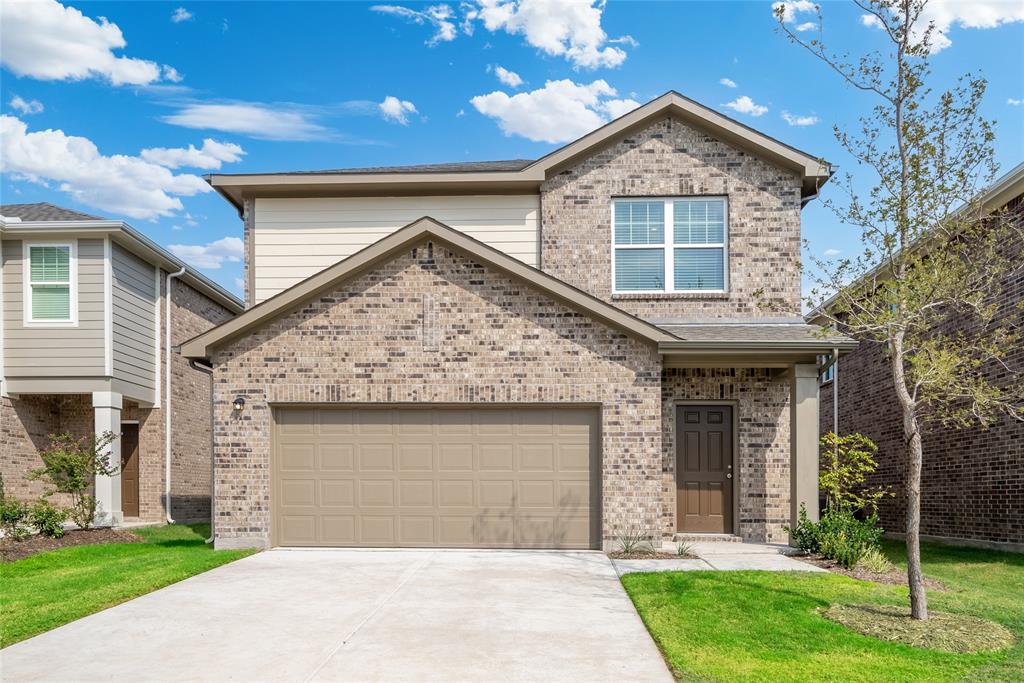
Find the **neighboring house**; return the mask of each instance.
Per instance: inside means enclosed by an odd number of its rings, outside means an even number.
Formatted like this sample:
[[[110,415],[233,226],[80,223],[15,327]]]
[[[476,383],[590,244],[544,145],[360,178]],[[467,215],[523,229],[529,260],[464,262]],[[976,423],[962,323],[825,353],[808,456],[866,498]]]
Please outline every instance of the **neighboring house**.
[[[800,318],[800,211],[831,174],[828,164],[671,92],[541,159],[277,174],[213,175],[209,181],[244,217],[248,311],[182,345],[183,355],[213,364],[216,473],[215,530],[216,546],[299,546],[602,547],[631,532],[668,540],[677,534],[718,533],[753,541],[784,541],[799,502],[817,499],[818,354],[854,345],[846,338],[822,339]]]
[[[41,482],[25,479],[28,472],[42,465],[37,451],[49,445],[48,435],[67,431],[81,438],[109,431],[120,436],[112,443],[112,462],[123,464],[115,476],[97,478],[96,488],[103,524],[118,524],[125,520],[208,519],[210,510],[211,476],[210,377],[201,370],[192,369],[182,356],[167,353],[167,331],[172,346],[228,320],[244,308],[239,300],[122,222],[106,220],[47,204],[0,205],[0,298],[3,304],[0,331],[0,465],[7,492],[25,500],[36,497],[45,489]]]
[[[992,428],[949,429],[928,423],[922,432],[924,458],[921,485],[921,512],[920,533],[925,537],[989,545],[1008,545],[1024,550],[1024,423],[1003,416]],[[825,375],[822,388],[821,433],[835,430],[834,393],[838,393],[838,433],[860,432],[879,445],[879,469],[870,481],[891,486],[896,496],[884,499],[879,509],[882,527],[897,534],[905,531],[905,443],[900,413],[884,347],[876,343],[865,343],[839,361],[837,372]],[[1019,165],[994,183],[980,198],[985,209],[991,212],[1007,212],[1024,226],[1024,164]],[[1024,330],[1024,275],[1019,267],[1009,274],[1002,288],[992,294],[1001,308],[998,314]],[[986,372],[991,381],[1024,373],[1024,345],[1011,351],[1007,358],[1007,367],[989,367]],[[1003,245],[1004,252],[1019,264],[1024,257],[1024,243],[1019,236]],[[955,330],[955,323],[936,328],[937,335]]]

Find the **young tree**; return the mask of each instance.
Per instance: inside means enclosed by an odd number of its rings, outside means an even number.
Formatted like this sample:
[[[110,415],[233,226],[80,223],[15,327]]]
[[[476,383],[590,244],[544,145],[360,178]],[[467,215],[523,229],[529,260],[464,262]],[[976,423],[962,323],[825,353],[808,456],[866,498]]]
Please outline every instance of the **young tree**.
[[[1005,367],[1005,358],[1019,340],[1009,317],[1000,314],[997,295],[1016,263],[1003,248],[1020,227],[1003,215],[985,214],[977,193],[995,176],[993,124],[978,111],[987,81],[966,73],[952,87],[936,92],[931,88],[929,63],[934,27],[922,19],[928,0],[853,0],[864,16],[863,24],[877,28],[886,48],[851,59],[825,45],[819,7],[817,35],[808,39],[789,28],[791,4],[777,3],[774,10],[781,32],[834,70],[848,85],[874,98],[875,104],[853,133],[834,128],[839,145],[857,161],[857,172],[871,175],[873,187],[859,194],[850,175],[838,180],[846,200],[826,203],[844,223],[860,230],[863,252],[856,258],[827,262],[816,259],[809,304],[829,322],[864,343],[883,345],[900,410],[906,447],[906,537],[911,613],[916,620],[929,618],[921,570],[919,539],[923,428],[932,421],[959,428],[974,424],[988,426],[1005,414],[1022,420],[1020,384],[1017,379],[995,383],[986,378],[994,365]]]
[[[69,494],[72,503],[67,512],[71,519],[82,529],[90,529],[100,505],[92,492],[96,475],[111,476],[119,471],[118,464],[109,463],[108,446],[118,437],[109,431],[92,438],[77,439],[68,433],[50,436],[50,446],[39,453],[44,466],[28,473],[29,479],[42,479],[51,486],[45,495],[50,496],[56,493]]]

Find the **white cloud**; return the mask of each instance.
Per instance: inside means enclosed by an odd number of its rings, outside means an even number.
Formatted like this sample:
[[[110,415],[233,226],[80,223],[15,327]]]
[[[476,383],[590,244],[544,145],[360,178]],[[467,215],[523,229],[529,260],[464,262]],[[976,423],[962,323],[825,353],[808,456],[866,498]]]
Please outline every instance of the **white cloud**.
[[[116,55],[112,51],[125,48],[126,42],[119,27],[101,16],[98,23],[73,7],[65,7],[55,0],[37,0],[33,2],[13,0],[0,3],[0,40],[4,47],[0,55],[0,61],[15,74],[42,80],[81,80],[89,78],[104,78],[114,85],[146,85],[160,80],[161,68],[156,62]]]
[[[823,253],[824,256],[829,258],[834,257],[840,254],[841,250],[833,248],[828,248]]]
[[[503,30],[512,35],[523,35],[527,43],[552,56],[562,56],[578,68],[595,69],[601,67],[613,68],[622,64],[628,56],[623,49],[605,44],[612,42],[635,45],[636,41],[627,36],[610,41],[600,24],[605,3],[597,0],[477,0],[477,7],[466,11],[466,21],[480,20],[486,29],[492,32]]]
[[[499,81],[505,85],[512,88],[518,88],[523,84],[523,80],[517,73],[510,71],[499,65],[500,66],[495,66],[494,71]]]
[[[456,26],[453,20],[454,14],[450,6],[445,4],[427,6],[422,11],[394,5],[375,5],[369,8],[373,11],[400,17],[419,25],[428,24],[434,27],[435,33],[425,43],[430,46],[434,46],[442,42],[448,42],[454,40],[457,34]]]
[[[722,105],[739,113],[758,117],[764,114],[768,111],[767,107],[757,104],[748,96],[743,95],[730,102]]]
[[[807,21],[809,22],[804,22],[796,26],[795,30],[799,32],[804,32],[814,30],[818,28],[818,23],[811,21]]]
[[[463,16],[459,20],[450,4],[438,4],[419,9],[396,5],[373,5],[371,10],[399,17],[417,24],[433,26],[434,33],[426,42],[431,46],[455,40],[459,26],[466,35],[473,35],[478,21],[490,32],[503,31],[511,35],[522,35],[528,44],[549,55],[563,57],[577,68],[617,67],[627,58],[626,52],[616,45],[636,47],[638,41],[627,35],[610,39],[600,25],[606,0],[464,0],[458,4]]]
[[[175,174],[165,167],[138,157],[118,154],[110,156],[101,154],[94,143],[85,137],[69,136],[62,131],[52,129],[28,132],[26,124],[16,117],[4,115],[0,117],[0,171],[38,183],[57,182],[60,190],[71,195],[77,202],[106,211],[141,219],[154,219],[161,216],[170,216],[184,208],[179,196],[190,196],[211,191],[210,186],[198,176],[189,174]]]
[[[929,24],[934,23],[935,29],[932,35],[932,52],[936,53],[950,46],[952,42],[948,35],[951,28],[955,25],[962,28],[991,29],[1007,23],[1024,22],[1024,3],[1017,0],[931,0],[924,8],[918,23],[915,37],[919,38]],[[881,28],[881,22],[872,15],[861,15],[862,25]]]
[[[173,254],[191,265],[200,268],[214,270],[221,268],[224,262],[241,262],[244,254],[244,243],[239,237],[228,236],[203,245],[172,244],[167,247]]]
[[[171,15],[171,23],[179,23],[188,21],[194,18],[193,14],[183,7],[177,7]]]
[[[164,80],[174,83],[178,83],[182,81],[184,77],[173,67],[167,65],[163,65],[162,70]]]
[[[10,101],[10,107],[25,115],[30,115],[40,113],[44,110],[44,105],[37,99],[26,100],[15,94]]]
[[[382,116],[386,120],[405,125],[409,123],[408,114],[418,113],[413,103],[407,100],[402,100],[393,96],[387,96],[378,106]]]
[[[235,289],[238,293],[244,292],[245,286],[245,282],[243,278],[239,277],[234,277],[233,281]]]
[[[203,141],[202,147],[198,149],[190,144],[188,148],[153,148],[143,149],[140,154],[141,159],[169,168],[185,167],[212,170],[221,168],[222,164],[240,161],[245,152],[240,145],[232,143],[224,143],[208,138]]]
[[[791,126],[799,126],[799,127],[815,125],[819,122],[819,117],[812,115],[794,115],[784,110],[781,115],[784,120]]]
[[[292,105],[243,102],[222,103],[194,103],[185,105],[176,113],[163,117],[164,122],[192,129],[213,130],[247,135],[255,138],[272,140],[303,141],[318,140],[332,137],[332,132],[314,121],[312,114]]]
[[[719,84],[729,88],[736,88],[737,84],[732,80],[726,77],[724,77],[719,80]]]
[[[1007,103],[1008,105],[1017,106],[1024,104],[1024,99],[1008,98]]]
[[[575,139],[606,123],[609,119],[619,116],[640,105],[631,99],[615,99],[616,91],[603,80],[596,80],[589,84],[579,84],[566,80],[548,81],[543,88],[510,96],[500,91],[473,97],[470,102],[479,112],[497,120],[500,128],[507,135],[518,135],[534,141],[557,143]]]

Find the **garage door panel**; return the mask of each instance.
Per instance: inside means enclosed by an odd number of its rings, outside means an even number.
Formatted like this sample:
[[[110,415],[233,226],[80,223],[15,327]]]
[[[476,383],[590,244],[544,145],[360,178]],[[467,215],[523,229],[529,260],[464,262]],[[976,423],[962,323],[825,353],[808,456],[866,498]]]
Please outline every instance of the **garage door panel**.
[[[523,547],[592,548],[598,543],[599,485],[590,479],[599,471],[597,413],[595,409],[539,407],[475,408],[276,408],[272,478],[273,544],[296,546]]]
[[[325,507],[354,507],[356,503],[355,496],[355,481],[350,479],[320,479],[320,504]]]

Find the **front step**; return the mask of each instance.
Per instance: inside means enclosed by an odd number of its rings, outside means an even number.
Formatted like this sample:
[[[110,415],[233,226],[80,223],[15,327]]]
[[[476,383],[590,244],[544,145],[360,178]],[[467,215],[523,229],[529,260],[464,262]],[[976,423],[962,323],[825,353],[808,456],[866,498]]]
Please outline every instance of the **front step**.
[[[697,543],[698,542],[719,542],[742,543],[742,538],[736,535],[730,534],[698,533],[676,533],[673,537],[673,542]]]

